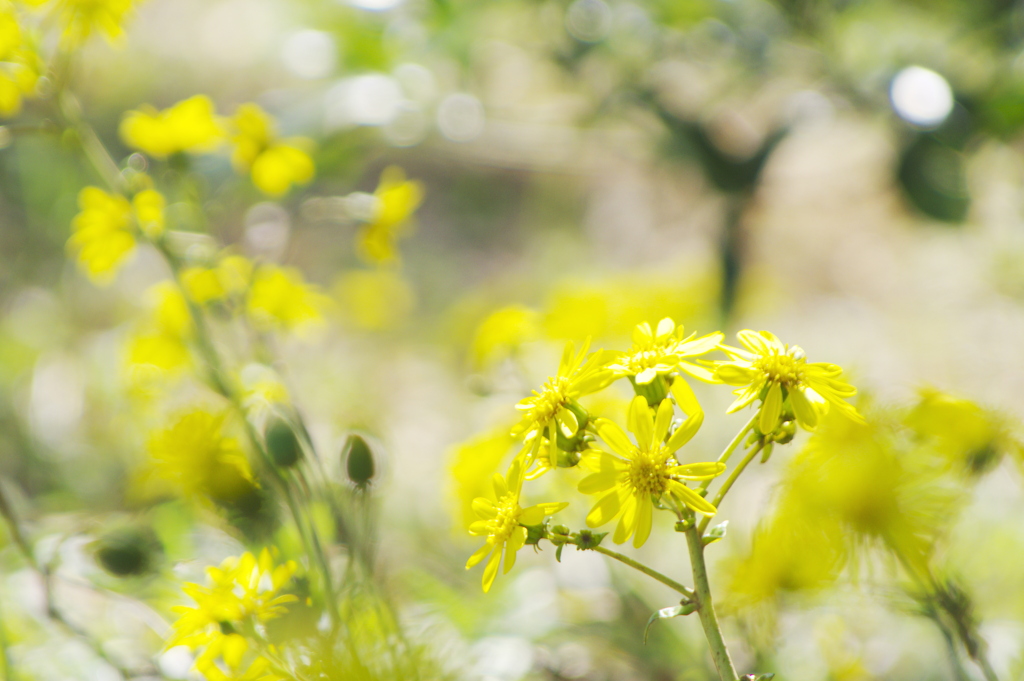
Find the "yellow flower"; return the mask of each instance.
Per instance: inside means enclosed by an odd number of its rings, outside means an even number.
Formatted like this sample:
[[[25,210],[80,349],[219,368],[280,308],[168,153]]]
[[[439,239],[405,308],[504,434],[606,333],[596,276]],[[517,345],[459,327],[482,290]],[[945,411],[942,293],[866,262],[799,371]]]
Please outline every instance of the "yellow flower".
[[[225,560],[219,568],[206,568],[211,587],[187,582],[182,589],[196,603],[195,607],[179,606],[172,609],[181,616],[173,625],[173,633],[166,644],[166,649],[183,644],[194,650],[205,648],[195,661],[195,668],[209,679],[263,679],[270,669],[264,658],[257,656],[243,671],[243,661],[251,645],[240,632],[285,613],[285,604],[299,600],[293,594],[277,595],[297,571],[297,565],[293,560],[276,566],[269,551],[263,548],[258,560],[249,552]],[[222,661],[230,674],[225,674],[218,661]]]
[[[515,564],[516,552],[524,546],[527,538],[526,525],[538,525],[548,516],[568,506],[568,502],[555,502],[538,504],[524,509],[519,504],[523,475],[522,460],[518,457],[513,461],[506,478],[496,473],[493,479],[493,494],[491,498],[479,497],[472,502],[473,509],[479,519],[470,525],[469,532],[474,535],[486,537],[485,544],[469,558],[465,568],[470,569],[489,556],[483,573],[482,584],[484,592],[488,592],[498,572],[500,562],[504,553],[504,574],[508,573]]]
[[[415,294],[408,282],[395,272],[383,270],[353,270],[340,276],[333,287],[341,305],[344,316],[356,327],[375,331],[389,329],[399,326],[415,307]]]
[[[252,276],[253,265],[245,256],[230,255],[221,259],[216,266],[211,268],[196,266],[185,268],[181,274],[182,284],[190,299],[201,305],[224,299],[242,292],[247,288]]]
[[[668,374],[678,368],[701,380],[715,382],[713,372],[703,367],[684,360],[703,355],[717,348],[724,336],[720,331],[697,338],[695,333],[685,338],[683,325],[676,326],[672,319],[666,317],[659,322],[656,330],[652,331],[650,323],[644,322],[635,327],[632,335],[633,345],[628,351],[618,354],[607,366],[618,376],[632,376],[637,384],[643,385],[651,383],[659,375]]]
[[[63,28],[62,39],[68,47],[76,47],[82,44],[95,32],[101,32],[110,44],[120,43],[124,35],[122,26],[133,7],[133,0],[57,0],[53,10]]]
[[[738,396],[727,412],[732,413],[751,404],[758,399],[762,400],[758,426],[762,433],[769,434],[777,430],[787,400],[798,423],[806,429],[813,430],[830,405],[857,423],[863,423],[863,419],[853,406],[843,400],[856,394],[856,389],[841,379],[842,369],[832,363],[807,363],[804,351],[798,346],[783,345],[773,334],[766,331],[757,332],[746,330],[738,332],[738,338],[745,349],[720,346],[732,359],[714,363],[714,376],[728,385],[741,386],[733,393]]]
[[[538,337],[539,333],[538,313],[521,305],[514,305],[497,310],[482,321],[475,331],[470,350],[474,366],[482,367],[496,360],[512,356],[525,343]]]
[[[383,171],[377,188],[374,193],[375,205],[372,220],[361,229],[357,237],[357,252],[368,262],[376,264],[394,262],[397,258],[396,242],[405,231],[411,217],[420,204],[424,193],[422,185],[418,182],[406,180],[404,171],[396,166],[390,166]]]
[[[255,186],[265,194],[276,197],[286,194],[294,184],[305,184],[315,176],[315,167],[311,157],[300,147],[309,145],[309,141],[304,138],[296,138],[289,140],[278,140],[274,127],[274,120],[254,103],[241,105],[232,119],[234,132],[232,138],[234,146],[232,161],[238,173],[249,173]]]
[[[78,264],[95,283],[105,284],[111,281],[122,264],[135,248],[136,242],[133,228],[137,228],[150,238],[157,238],[164,230],[164,197],[154,190],[146,189],[137,193],[131,203],[122,195],[110,194],[96,187],[85,187],[78,196],[80,211],[72,221],[72,233],[67,246],[77,252]]]
[[[149,303],[149,319],[129,338],[126,349],[126,361],[129,381],[134,388],[145,388],[152,380],[175,374],[190,365],[191,359],[187,343],[193,332],[192,320],[186,302],[179,289],[173,282],[165,281],[152,286],[143,294]]]
[[[165,480],[186,496],[209,496],[218,500],[232,500],[251,488],[253,480],[249,463],[237,440],[223,434],[225,414],[215,414],[200,409],[181,413],[170,427],[156,432],[149,438],[148,449],[153,461],[153,473]]]
[[[81,210],[72,221],[73,233],[68,242],[69,248],[76,250],[79,263],[89,277],[98,283],[109,283],[128,255],[135,249],[135,239],[131,231],[131,204],[123,196],[109,194],[96,187],[85,187],[79,194],[78,201]]]
[[[513,436],[522,437],[529,448],[528,465],[532,463],[538,452],[545,434],[549,443],[549,464],[555,467],[557,459],[557,431],[567,438],[575,437],[580,428],[577,400],[582,396],[601,390],[613,380],[613,374],[602,366],[602,352],[595,352],[587,358],[589,339],[577,355],[572,341],[566,344],[556,375],[548,379],[540,391],[534,391],[533,396],[523,399],[515,407],[522,412],[521,420],[512,431]]]
[[[15,14],[8,8],[0,7],[0,117],[10,117],[20,113],[23,97],[34,95],[40,77],[45,66],[33,46],[28,42]]]
[[[619,426],[606,419],[598,419],[595,424],[598,435],[618,456],[599,450],[587,455],[587,466],[597,470],[579,482],[578,491],[588,494],[603,494],[586,518],[589,527],[598,527],[619,517],[613,538],[616,543],[623,543],[632,535],[634,546],[639,548],[646,542],[651,530],[653,505],[666,497],[704,515],[714,515],[717,509],[680,480],[705,480],[719,475],[726,468],[723,463],[710,462],[679,465],[674,453],[693,437],[703,421],[703,412],[695,412],[668,438],[673,412],[672,401],[662,400],[654,418],[644,396],[636,396],[630,404],[628,415],[628,427],[635,435],[637,444],[633,444]]]
[[[298,270],[268,265],[262,265],[255,273],[248,297],[247,308],[249,314],[257,325],[267,328],[282,328],[286,330],[300,330],[322,322],[323,318],[321,310],[325,304],[325,297],[303,281],[302,275]]]
[[[225,140],[225,131],[216,116],[213,102],[205,95],[196,95],[160,112],[147,104],[136,111],[127,112],[121,122],[120,133],[126,144],[157,158],[163,158],[180,152],[203,153],[215,150]]]

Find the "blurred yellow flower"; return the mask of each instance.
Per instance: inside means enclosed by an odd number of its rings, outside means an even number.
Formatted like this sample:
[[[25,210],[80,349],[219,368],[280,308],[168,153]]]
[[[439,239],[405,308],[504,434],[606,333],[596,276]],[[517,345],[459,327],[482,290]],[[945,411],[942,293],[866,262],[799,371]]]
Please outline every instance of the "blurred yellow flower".
[[[473,501],[485,493],[495,470],[517,441],[509,434],[509,429],[500,427],[459,445],[454,449],[451,469],[455,485],[455,496],[459,501],[462,521],[467,528],[477,518],[472,508]]]
[[[163,158],[180,152],[203,153],[213,151],[225,140],[226,134],[216,115],[212,101],[206,95],[196,95],[160,112],[147,104],[137,110],[127,112],[122,119],[119,130],[122,138],[128,146],[142,151],[156,158]]]
[[[0,117],[12,117],[20,112],[23,98],[33,95],[45,66],[20,26],[17,15],[8,6],[0,6]]]
[[[241,105],[231,120],[233,129],[231,140],[234,146],[232,161],[237,172],[250,174],[253,182],[259,190],[268,195],[275,197],[285,195],[295,184],[304,184],[312,180],[315,174],[315,166],[309,154],[301,148],[311,143],[304,138],[295,138],[288,140],[278,140],[274,127],[274,120],[256,104]]]
[[[489,556],[483,573],[482,584],[484,592],[489,591],[498,572],[500,562],[504,553],[504,574],[508,573],[515,564],[516,552],[524,546],[527,538],[526,525],[537,525],[543,522],[544,518],[569,506],[567,502],[554,502],[538,504],[524,509],[519,505],[523,474],[522,459],[517,457],[512,463],[506,477],[496,473],[492,480],[493,495],[489,497],[479,497],[473,501],[473,509],[479,519],[471,524],[469,530],[470,534],[486,537],[484,545],[469,558],[465,568],[470,569]]]
[[[744,349],[721,345],[721,349],[729,355],[731,360],[713,362],[715,378],[729,385],[740,386],[734,393],[738,396],[727,412],[732,413],[749,405],[757,400],[762,400],[758,425],[762,434],[771,434],[778,428],[787,400],[798,423],[806,429],[813,430],[830,405],[857,423],[863,423],[863,419],[853,406],[843,400],[856,394],[856,389],[841,379],[842,369],[836,365],[828,363],[807,363],[804,351],[798,346],[783,345],[771,332],[744,330],[737,334]]]
[[[515,407],[522,412],[521,421],[512,429],[512,436],[523,438],[529,449],[527,465],[532,463],[538,452],[545,434],[549,443],[548,463],[554,468],[557,461],[557,431],[567,438],[574,437],[580,428],[577,400],[582,396],[601,390],[613,380],[614,375],[602,366],[602,352],[595,352],[588,357],[589,339],[577,354],[571,340],[565,347],[556,375],[549,378],[539,391],[533,391],[533,396],[521,400]]]
[[[143,294],[149,306],[147,318],[128,339],[125,354],[129,382],[134,389],[148,388],[153,381],[177,373],[191,364],[191,357],[188,346],[193,330],[191,316],[181,291],[173,282],[165,281],[151,287]]]
[[[396,246],[398,238],[406,232],[412,216],[422,201],[424,192],[421,183],[406,180],[405,173],[400,167],[390,166],[382,172],[378,186],[374,193],[375,203],[372,220],[360,230],[357,236],[357,251],[365,261],[375,264],[395,262],[398,257]]]
[[[415,304],[415,294],[408,282],[396,273],[384,270],[367,271],[363,270],[354,270],[345,273],[338,278],[333,288],[340,302],[343,315],[356,327],[368,330],[383,330],[397,327],[412,311]]]
[[[92,280],[101,284],[110,283],[125,260],[134,249],[136,242],[133,226],[150,238],[158,238],[162,233],[165,225],[164,212],[165,199],[158,191],[145,189],[137,193],[131,202],[121,195],[110,194],[96,187],[85,187],[79,194],[78,200],[80,211],[72,221],[72,233],[67,246],[77,253],[77,259],[81,267]]]
[[[62,39],[68,47],[76,47],[81,45],[95,32],[101,32],[110,44],[119,43],[124,37],[123,25],[137,1],[129,0],[56,0],[53,11],[59,22],[63,27]]]
[[[171,426],[153,433],[148,441],[148,449],[152,459],[152,473],[170,484],[185,496],[196,497],[208,496],[216,500],[232,500],[251,488],[253,480],[249,462],[238,441],[234,438],[225,436],[223,432],[226,414],[197,409],[179,414]]]
[[[78,200],[80,211],[72,221],[73,233],[68,242],[69,248],[76,251],[79,264],[89,277],[97,283],[109,283],[123,262],[135,247],[135,239],[131,231],[131,204],[122,196],[109,194],[96,187],[85,187],[79,194]]]
[[[716,349],[725,336],[719,331],[697,338],[695,333],[685,338],[683,325],[676,326],[672,319],[665,317],[659,323],[655,331],[647,321],[636,326],[632,335],[633,345],[628,351],[617,354],[606,366],[618,376],[632,376],[637,384],[643,385],[651,383],[656,377],[680,369],[692,376],[705,381],[716,382],[712,371],[684,359],[700,356]]]
[[[214,267],[191,266],[182,270],[181,277],[182,284],[190,299],[201,305],[220,300],[240,294],[247,288],[252,277],[253,263],[243,256],[229,255],[220,259]]]
[[[476,367],[482,367],[494,361],[511,356],[525,343],[536,339],[539,335],[539,321],[537,312],[521,305],[514,305],[497,310],[484,319],[476,329],[470,348],[471,363]]]
[[[323,322],[322,310],[326,304],[326,297],[304,282],[300,272],[292,268],[282,268],[271,265],[262,265],[255,271],[247,303],[247,311],[257,325],[266,328],[280,328],[291,331],[300,331]]]
[[[244,666],[246,654],[252,647],[244,635],[237,632],[244,632],[284,613],[286,604],[299,600],[292,594],[278,594],[294,575],[298,567],[294,560],[275,566],[270,552],[264,548],[258,559],[248,552],[239,557],[229,557],[218,567],[206,568],[211,587],[187,582],[182,589],[196,603],[195,607],[177,606],[171,609],[180,615],[166,644],[166,649],[183,644],[193,650],[204,649],[195,661],[194,668],[209,679],[270,679],[283,678],[271,673],[267,660],[257,654]],[[218,665],[218,660],[223,662],[225,669]]]
[[[578,490],[586,494],[603,494],[585,519],[590,527],[598,527],[619,518],[613,538],[616,543],[623,543],[632,535],[634,546],[638,548],[646,542],[651,530],[654,504],[665,497],[670,497],[694,511],[710,516],[716,513],[715,507],[680,480],[709,480],[724,471],[726,465],[716,462],[708,462],[680,465],[674,454],[695,435],[703,421],[703,412],[697,412],[691,416],[668,437],[673,415],[672,401],[664,400],[658,406],[656,417],[652,417],[646,398],[638,396],[631,401],[628,412],[628,427],[635,435],[637,444],[633,444],[618,425],[606,419],[597,419],[595,426],[598,435],[616,455],[598,450],[588,450],[586,466],[596,471],[579,482]]]

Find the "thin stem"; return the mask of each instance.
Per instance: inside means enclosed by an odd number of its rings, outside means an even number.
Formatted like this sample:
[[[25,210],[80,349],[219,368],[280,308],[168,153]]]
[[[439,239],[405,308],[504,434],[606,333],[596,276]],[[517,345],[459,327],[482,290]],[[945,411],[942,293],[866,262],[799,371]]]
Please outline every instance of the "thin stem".
[[[737,447],[741,444],[744,438],[753,426],[756,418],[758,418],[759,413],[755,413],[751,418],[727,446],[717,460],[720,463],[726,463],[734,452]],[[703,480],[697,489],[706,490],[711,483],[712,479]]]
[[[707,573],[702,533],[695,526],[685,531],[694,580],[695,600],[698,614],[709,645],[714,663],[722,681],[737,681],[738,677],[722,635],[714,609]]]
[[[711,503],[717,508],[740,475],[762,449],[763,445],[759,444],[749,450],[747,454],[731,472],[718,491]],[[702,536],[710,521],[712,516],[705,516],[698,525],[698,531]]]
[[[694,591],[651,568],[620,553],[601,546],[597,546],[587,550],[596,551],[619,561],[647,575],[678,592],[690,600],[694,597]]]

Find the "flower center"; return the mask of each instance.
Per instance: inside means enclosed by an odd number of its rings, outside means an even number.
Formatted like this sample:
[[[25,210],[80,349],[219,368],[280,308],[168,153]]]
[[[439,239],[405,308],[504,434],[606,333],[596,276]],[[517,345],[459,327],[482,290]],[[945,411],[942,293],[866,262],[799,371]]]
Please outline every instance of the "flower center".
[[[666,462],[648,452],[637,451],[631,462],[628,473],[630,486],[640,495],[651,495],[659,497],[666,491],[669,478]]]
[[[570,401],[567,394],[570,386],[570,381],[568,377],[559,376],[549,378],[536,398],[533,415],[537,423],[545,423],[554,417],[562,407]]]
[[[785,354],[774,353],[762,356],[754,362],[754,367],[765,375],[769,383],[778,383],[788,388],[799,384],[803,378],[803,367],[805,363],[802,350],[794,346]]]
[[[493,530],[491,532],[497,544],[506,541],[511,535],[518,525],[518,519],[523,511],[518,503],[518,499],[516,495],[510,493],[502,497],[497,504],[497,516],[491,521]]]
[[[651,350],[640,350],[633,352],[629,358],[629,363],[630,369],[636,373],[639,373],[645,369],[656,366],[664,356],[664,349],[655,349]]]

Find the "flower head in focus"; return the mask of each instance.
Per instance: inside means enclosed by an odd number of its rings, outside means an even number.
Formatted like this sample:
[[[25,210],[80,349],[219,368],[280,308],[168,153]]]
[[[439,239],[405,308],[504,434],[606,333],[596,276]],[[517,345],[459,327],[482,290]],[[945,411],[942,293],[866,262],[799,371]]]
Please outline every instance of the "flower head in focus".
[[[365,261],[375,264],[389,263],[397,260],[396,242],[407,230],[411,217],[422,201],[424,192],[421,183],[407,180],[404,171],[396,166],[390,166],[383,171],[378,186],[373,195],[375,204],[371,221],[362,228],[357,237],[357,251]]]
[[[120,124],[120,134],[126,145],[140,150],[156,158],[163,158],[178,153],[203,153],[215,150],[225,140],[225,131],[216,116],[212,101],[204,95],[195,95],[160,112],[149,105],[126,113]]]
[[[713,373],[706,368],[684,360],[705,354],[717,348],[724,336],[720,331],[697,338],[695,333],[686,337],[682,325],[676,326],[672,319],[666,317],[659,322],[654,331],[647,321],[637,325],[632,334],[633,345],[628,351],[618,354],[607,366],[618,376],[632,376],[637,384],[645,385],[650,383],[659,375],[670,373],[678,368],[701,380],[715,382]]]
[[[745,330],[737,333],[743,349],[722,345],[721,349],[730,356],[730,360],[714,362],[714,376],[724,383],[740,387],[733,393],[738,396],[727,412],[733,413],[760,399],[762,403],[758,424],[759,430],[766,435],[778,429],[784,405],[788,401],[797,422],[806,429],[813,430],[831,406],[857,423],[863,423],[863,419],[854,407],[844,400],[856,394],[856,389],[841,379],[842,370],[839,366],[828,363],[807,363],[803,349],[798,346],[785,345],[770,332]]]
[[[528,464],[532,462],[540,448],[545,432],[549,446],[549,463],[554,467],[557,457],[557,433],[567,438],[575,437],[581,426],[579,414],[584,414],[576,402],[580,397],[596,392],[607,386],[614,378],[613,374],[602,366],[602,353],[598,352],[588,355],[589,339],[577,354],[571,341],[566,344],[556,375],[549,378],[539,391],[519,402],[516,407],[522,414],[520,421],[511,432],[514,437],[522,437],[529,448]]]
[[[232,162],[239,173],[250,174],[253,182],[258,189],[269,196],[276,197],[283,196],[295,185],[308,183],[315,176],[315,168],[312,158],[301,148],[309,144],[308,140],[301,138],[278,140],[273,119],[257,105],[252,103],[240,106],[231,121],[232,132],[231,141],[233,145]]]
[[[705,480],[719,475],[726,468],[723,463],[711,462],[680,465],[674,454],[695,435],[703,420],[703,411],[693,414],[669,436],[674,408],[670,400],[662,400],[654,417],[645,398],[637,395],[629,405],[628,426],[637,439],[635,445],[618,425],[606,419],[598,419],[595,425],[598,435],[615,454],[594,449],[588,456],[588,466],[596,471],[579,482],[579,491],[588,494],[603,494],[586,518],[589,527],[598,527],[619,518],[613,538],[616,543],[623,543],[632,535],[634,546],[640,548],[646,541],[651,531],[654,503],[669,496],[694,511],[706,515],[716,514],[715,507],[686,485],[682,480]]]
[[[522,459],[517,457],[512,463],[506,477],[496,473],[493,479],[493,497],[479,497],[472,502],[473,510],[479,519],[470,525],[469,532],[474,535],[486,537],[485,542],[467,561],[466,568],[470,569],[487,558],[482,580],[483,591],[488,592],[493,582],[504,554],[504,574],[508,573],[515,564],[516,552],[524,546],[527,538],[526,525],[538,525],[548,516],[569,506],[567,502],[555,502],[538,504],[524,509],[519,505],[523,475]]]
[[[195,607],[179,606],[172,608],[180,617],[173,625],[173,633],[166,643],[167,648],[183,644],[193,650],[204,649],[195,662],[195,668],[209,679],[273,679],[282,678],[272,673],[266,659],[258,655],[249,655],[249,665],[245,664],[251,645],[240,632],[284,614],[286,604],[298,600],[295,595],[279,593],[297,571],[297,565],[293,560],[276,566],[270,552],[264,548],[258,559],[248,552],[239,557],[229,557],[218,567],[207,568],[210,587],[188,582],[182,588],[195,603]]]

